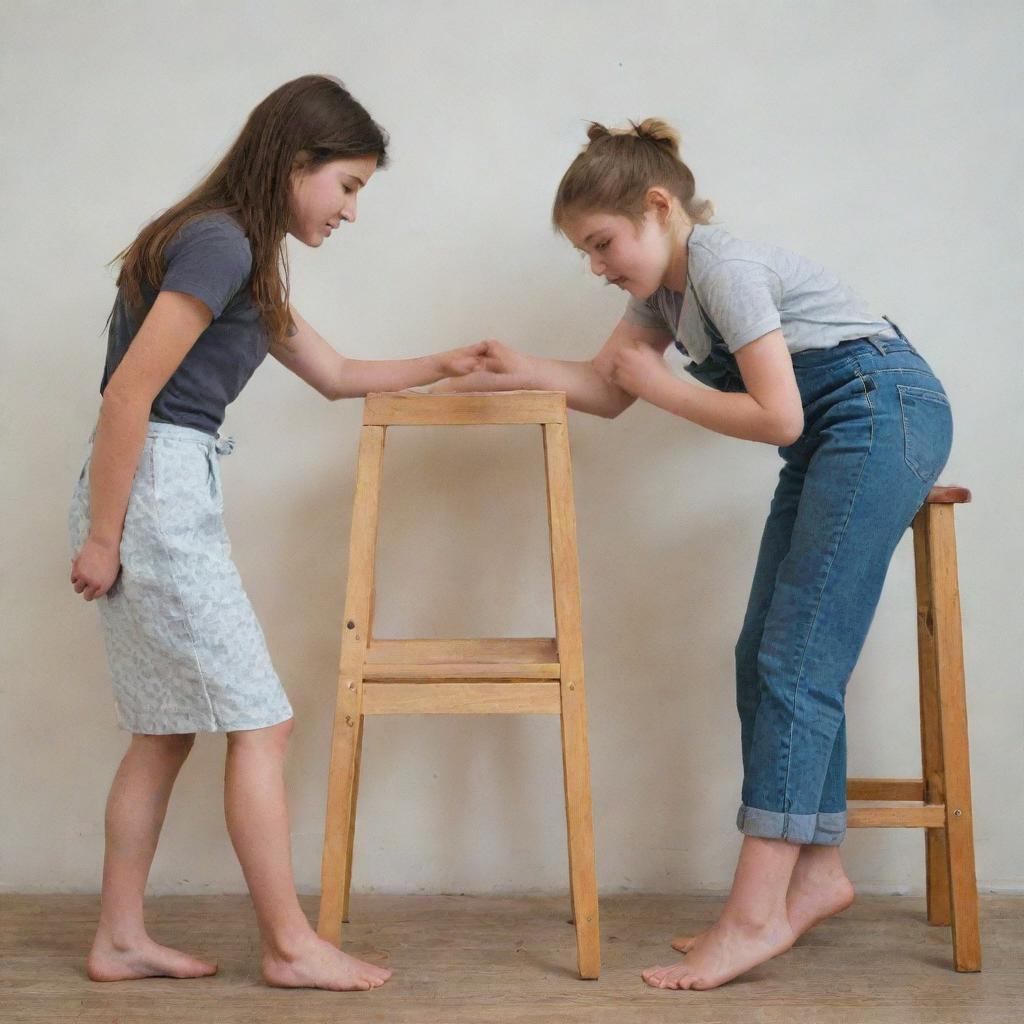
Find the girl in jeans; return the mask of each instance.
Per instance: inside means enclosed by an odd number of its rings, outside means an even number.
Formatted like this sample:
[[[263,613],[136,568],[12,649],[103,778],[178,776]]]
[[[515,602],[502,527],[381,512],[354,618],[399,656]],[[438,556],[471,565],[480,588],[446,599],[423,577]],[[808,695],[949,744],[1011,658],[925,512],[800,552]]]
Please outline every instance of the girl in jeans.
[[[941,383],[895,324],[875,314],[834,275],[799,255],[765,244],[742,241],[710,222],[710,204],[696,199],[693,174],[679,157],[677,134],[663,122],[652,119],[619,131],[592,124],[587,145],[562,178],[553,207],[554,224],[590,261],[591,270],[630,295],[623,317],[592,361],[575,362],[533,357],[491,340],[485,370],[445,385],[445,389],[562,389],[572,409],[614,418],[638,398],[709,429],[734,437],[776,445],[784,463],[765,526],[744,622],[736,648],[737,704],[741,723],[743,784],[737,824],[744,837],[732,888],[718,922],[705,933],[673,942],[686,958],[674,966],[647,968],[642,977],[654,988],[712,988],[787,950],[802,932],[850,905],[854,894],[839,857],[846,824],[845,690],[872,619],[892,553],[948,458],[952,433],[950,408]],[[672,343],[692,360],[686,369],[709,388],[695,387],[671,373],[662,356]]]

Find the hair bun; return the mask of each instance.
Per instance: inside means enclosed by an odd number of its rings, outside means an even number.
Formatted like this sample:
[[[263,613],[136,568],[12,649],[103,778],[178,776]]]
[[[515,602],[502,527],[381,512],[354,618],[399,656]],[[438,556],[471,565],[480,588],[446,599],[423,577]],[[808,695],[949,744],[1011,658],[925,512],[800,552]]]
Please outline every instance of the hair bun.
[[[609,136],[613,133],[607,127],[597,122],[591,121],[587,131],[588,140],[592,142],[603,137]]]
[[[638,138],[647,140],[663,146],[678,158],[680,151],[680,135],[674,128],[665,121],[657,118],[646,118],[639,123],[630,122],[633,134]]]

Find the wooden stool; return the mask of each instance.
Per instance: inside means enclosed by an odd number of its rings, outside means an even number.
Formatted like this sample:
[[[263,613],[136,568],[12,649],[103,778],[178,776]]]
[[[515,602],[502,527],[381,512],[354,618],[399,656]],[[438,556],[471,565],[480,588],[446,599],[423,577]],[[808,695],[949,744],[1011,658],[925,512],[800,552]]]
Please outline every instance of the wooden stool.
[[[563,393],[517,392],[503,394],[431,395],[408,393],[370,395],[366,398],[359,450],[339,680],[330,763],[318,935],[340,945],[342,921],[348,919],[355,818],[364,716],[379,714],[442,713],[495,714],[523,713],[560,715],[572,909],[576,933],[579,976],[597,979],[600,967],[600,946],[584,686],[578,558],[565,397]],[[543,430],[556,637],[534,639],[378,640],[372,635],[374,568],[385,431],[391,425],[539,424]]]
[[[956,971],[973,972],[981,970],[981,958],[973,835],[962,635],[953,511],[954,504],[970,502],[970,491],[960,487],[934,487],[913,522],[917,602],[918,648],[923,779],[848,779],[848,800],[914,801],[917,805],[862,807],[848,811],[848,827],[916,827],[925,829],[927,920],[933,924],[952,925],[953,958]]]

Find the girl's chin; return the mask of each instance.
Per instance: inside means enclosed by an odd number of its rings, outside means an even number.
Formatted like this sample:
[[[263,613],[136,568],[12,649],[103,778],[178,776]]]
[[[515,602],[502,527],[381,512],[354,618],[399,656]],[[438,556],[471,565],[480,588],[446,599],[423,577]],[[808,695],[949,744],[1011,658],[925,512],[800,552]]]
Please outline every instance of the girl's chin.
[[[645,300],[651,296],[657,289],[650,289],[647,285],[642,285],[634,281],[628,281],[624,286],[624,290],[632,296],[640,300]]]

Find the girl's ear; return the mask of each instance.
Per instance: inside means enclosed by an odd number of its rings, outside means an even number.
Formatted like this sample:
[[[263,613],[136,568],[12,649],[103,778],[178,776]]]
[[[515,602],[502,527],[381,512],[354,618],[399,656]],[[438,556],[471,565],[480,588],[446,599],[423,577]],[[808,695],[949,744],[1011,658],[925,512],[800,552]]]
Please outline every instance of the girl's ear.
[[[672,212],[672,197],[662,186],[654,186],[649,188],[645,196],[645,207],[655,218],[661,224],[666,224]]]
[[[291,171],[292,176],[299,176],[308,170],[313,160],[313,154],[307,150],[299,150],[293,159]]]

